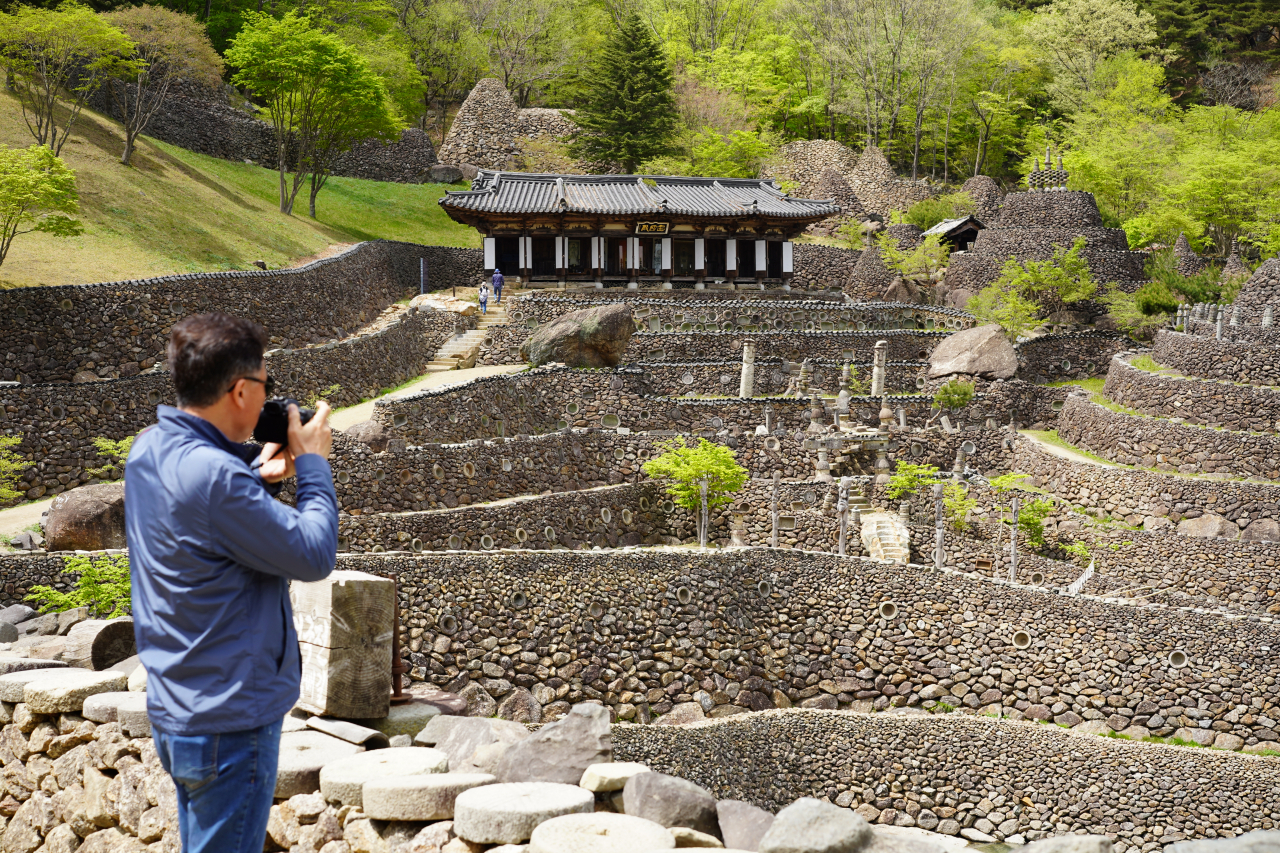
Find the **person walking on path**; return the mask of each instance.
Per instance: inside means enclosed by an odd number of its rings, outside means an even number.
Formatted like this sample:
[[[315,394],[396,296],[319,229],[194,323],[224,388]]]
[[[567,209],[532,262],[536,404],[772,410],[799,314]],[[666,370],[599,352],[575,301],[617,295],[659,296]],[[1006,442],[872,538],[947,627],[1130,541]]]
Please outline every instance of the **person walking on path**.
[[[490,292],[490,288],[488,282],[482,282],[478,290],[479,302],[483,314],[487,314],[487,303]]]
[[[326,402],[304,426],[296,404],[288,407],[287,446],[267,443],[260,452],[248,442],[274,384],[263,361],[267,335],[256,323],[218,312],[185,318],[172,328],[167,353],[178,407],[159,406],[156,424],[143,431],[132,446],[126,469],[126,529],[131,568],[132,606],[137,651],[148,676],[147,705],[158,758],[175,783],[180,837],[183,853],[261,853],[276,783],[282,723],[300,695],[301,659],[289,595],[289,581],[314,582],[328,577],[336,565],[338,509],[329,458],[332,442]],[[275,500],[283,479],[296,475],[296,507]]]
[[[499,269],[495,268],[492,278],[492,282],[495,298],[495,304],[500,304],[501,301],[502,291],[505,282],[504,278]]]

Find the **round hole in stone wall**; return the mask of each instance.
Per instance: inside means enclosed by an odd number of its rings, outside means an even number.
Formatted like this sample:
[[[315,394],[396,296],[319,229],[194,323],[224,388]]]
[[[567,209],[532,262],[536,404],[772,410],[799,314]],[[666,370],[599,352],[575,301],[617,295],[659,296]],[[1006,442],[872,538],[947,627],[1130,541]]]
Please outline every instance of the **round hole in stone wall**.
[[[1061,363],[1061,369],[1068,372],[1071,368],[1072,364],[1069,359],[1064,359]]]
[[[556,429],[560,430],[568,428],[567,420],[561,419],[556,422]]]
[[[1032,639],[1029,633],[1025,631],[1016,631],[1012,637],[1012,643],[1015,648],[1020,649],[1025,649],[1030,647]]]
[[[393,415],[393,427],[403,427],[407,425],[408,419],[406,415],[399,413]]]
[[[64,299],[59,302],[59,307],[63,310],[70,310],[73,308],[73,304],[72,300],[68,298],[69,299]]]
[[[415,552],[421,552],[424,547],[422,540],[418,538],[414,538],[410,544],[411,550]]]
[[[298,370],[291,370],[288,374],[288,378],[289,382],[293,383],[297,383],[300,378],[300,374]]]
[[[604,613],[604,609],[602,605],[597,602],[592,602],[588,607],[588,613],[593,618],[600,618]]]
[[[775,437],[771,436],[766,438],[765,443],[766,449],[770,451],[776,451],[780,449],[780,441]]]
[[[661,508],[663,512],[667,513],[671,513],[675,511],[675,506],[673,502],[669,500],[662,502]]]
[[[456,534],[449,536],[448,543],[448,548],[451,550],[460,550],[462,546],[462,542],[461,537]]]
[[[480,422],[481,426],[488,426],[490,421],[489,415],[481,415]]]
[[[692,592],[689,588],[681,586],[677,589],[676,593],[677,599],[680,603],[685,605],[689,604],[692,598]]]
[[[549,525],[544,528],[543,535],[548,542],[555,542],[557,537],[555,529]]]
[[[612,518],[611,512],[609,508],[605,507],[600,510],[600,517],[603,522],[607,524],[611,522]]]
[[[976,451],[976,446],[970,441],[965,441],[961,446],[961,450],[967,455],[973,455]]]
[[[447,635],[453,635],[458,629],[458,623],[455,617],[449,615],[445,615],[439,621],[438,626],[440,631]]]
[[[398,477],[400,484],[407,484],[411,482],[413,475],[412,471],[406,469],[399,472]]]
[[[602,417],[601,422],[604,428],[612,429],[617,428],[620,424],[620,420],[618,416],[613,414],[607,414]]]
[[[135,304],[127,304],[124,310],[127,317],[132,318],[138,317],[140,313],[139,307]],[[25,315],[25,310],[23,312]]]
[[[474,464],[470,462],[464,463],[463,470],[464,476],[469,479],[474,478],[476,472]]]
[[[348,472],[344,470],[338,472],[336,478],[339,483],[346,484],[350,482],[350,476]]]
[[[528,536],[527,532],[522,527],[518,527],[515,532],[515,537],[518,542],[524,542],[527,540]]]
[[[620,448],[615,448],[614,453],[615,459],[620,461],[625,459],[626,454],[624,449]]]
[[[52,419],[59,420],[65,417],[66,412],[61,405],[54,405],[50,407],[50,415]]]
[[[1168,655],[1168,662],[1171,667],[1176,669],[1184,667],[1188,665],[1189,659],[1185,652],[1179,650],[1175,650]]]
[[[343,536],[338,538],[338,551],[345,551],[349,550],[350,545],[350,541],[349,537]]]
[[[927,383],[923,377],[918,377],[915,381],[915,385],[917,389],[924,389]]]
[[[385,471],[382,469],[377,469],[374,474],[375,480],[381,481],[385,479],[386,475]]]
[[[529,457],[525,457],[523,460],[524,467],[530,470],[534,468],[534,464],[533,460]]]
[[[111,399],[105,399],[101,405],[103,411],[108,414],[114,413],[116,409],[115,401]]]
[[[522,591],[517,591],[512,594],[510,601],[510,606],[514,609],[524,609],[528,604],[528,600],[526,595]]]
[[[1044,582],[1044,575],[1040,572],[1032,572],[1030,579],[1031,585],[1038,586]]]
[[[438,480],[443,480],[445,477],[445,471],[439,463],[433,464],[432,473],[433,477]]]
[[[1053,411],[1062,411],[1064,407],[1064,401],[1053,401],[1051,405]]]
[[[160,391],[153,390],[148,392],[147,397],[149,404],[155,405],[159,403],[161,398]]]
[[[771,594],[772,590],[771,585],[766,581],[761,580],[757,586],[757,590],[761,596],[767,596]]]
[[[482,549],[487,550],[493,549],[495,543],[491,535],[486,534],[481,537],[480,543]]]
[[[641,510],[648,510],[650,507],[650,502],[648,498],[642,495],[639,499],[638,503]]]
[[[579,405],[575,402],[570,402],[566,407],[566,412],[569,414],[574,414],[578,413],[579,409]]]
[[[505,472],[510,472],[513,467],[512,461],[509,459],[502,459],[502,470]]]
[[[879,616],[884,619],[892,619],[898,614],[898,606],[893,602],[887,601],[880,604],[878,610]]]
[[[910,446],[910,454],[914,457],[921,457],[924,453],[924,447],[918,442],[913,442]]]
[[[450,413],[448,417],[449,422],[453,424],[457,424],[459,420],[457,413]]]
[[[623,524],[627,525],[631,524],[633,516],[629,509],[623,509],[621,512],[621,519]]]

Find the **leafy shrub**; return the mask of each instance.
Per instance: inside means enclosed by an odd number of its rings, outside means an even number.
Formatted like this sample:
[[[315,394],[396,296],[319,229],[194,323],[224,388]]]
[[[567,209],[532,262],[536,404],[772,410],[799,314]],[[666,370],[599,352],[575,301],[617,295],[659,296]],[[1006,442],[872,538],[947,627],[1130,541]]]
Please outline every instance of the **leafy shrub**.
[[[0,436],[0,503],[9,503],[17,500],[23,496],[15,487],[21,474],[28,464],[25,459],[14,450],[22,441],[22,436]]]
[[[32,586],[26,600],[37,603],[41,613],[62,612],[80,607],[88,607],[92,618],[112,618],[130,615],[131,599],[131,586],[129,560],[127,554],[105,555],[94,558],[89,555],[64,556],[64,572],[80,574],[74,591],[63,593],[51,587],[40,585]]]
[[[105,479],[110,479],[122,474],[133,442],[136,436],[130,436],[117,441],[98,436],[93,439],[93,444],[100,455],[108,458],[108,463],[101,467],[87,469],[86,473],[94,477]]]
[[[938,468],[932,465],[911,463],[900,459],[896,464],[894,473],[886,487],[886,496],[891,499],[898,499],[904,495],[913,494],[926,485],[932,485],[936,480]]]
[[[912,205],[902,217],[904,223],[918,226],[923,230],[927,230],[946,220],[961,218],[976,212],[976,204],[967,192],[961,192],[924,200]]]

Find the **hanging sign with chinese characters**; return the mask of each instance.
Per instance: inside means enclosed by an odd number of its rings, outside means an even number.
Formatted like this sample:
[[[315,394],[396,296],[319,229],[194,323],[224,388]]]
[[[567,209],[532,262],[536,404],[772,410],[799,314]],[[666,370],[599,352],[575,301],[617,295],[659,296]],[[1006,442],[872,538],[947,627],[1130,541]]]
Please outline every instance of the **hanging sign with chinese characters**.
[[[669,223],[665,222],[638,222],[636,230],[636,235],[664,235],[668,234],[669,228]]]

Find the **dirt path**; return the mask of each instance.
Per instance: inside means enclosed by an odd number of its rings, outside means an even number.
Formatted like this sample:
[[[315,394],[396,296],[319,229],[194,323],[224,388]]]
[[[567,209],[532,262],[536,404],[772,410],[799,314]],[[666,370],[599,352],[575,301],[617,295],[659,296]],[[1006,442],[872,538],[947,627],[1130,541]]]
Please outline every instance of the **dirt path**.
[[[0,545],[7,547],[10,539],[32,524],[39,522],[43,512],[47,510],[53,499],[49,498],[7,509],[0,510]]]
[[[1077,452],[1041,440],[1025,431],[1021,431],[1020,435],[1034,443],[1041,449],[1048,454],[1072,461],[1100,467],[1120,468],[1121,466],[1092,458]]]

